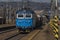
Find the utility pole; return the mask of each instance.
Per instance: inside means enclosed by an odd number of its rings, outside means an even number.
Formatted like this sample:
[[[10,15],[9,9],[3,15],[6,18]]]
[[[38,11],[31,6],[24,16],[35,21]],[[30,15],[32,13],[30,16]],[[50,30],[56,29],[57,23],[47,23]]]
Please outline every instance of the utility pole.
[[[53,9],[52,11],[53,5],[53,0],[51,0],[51,5],[50,3],[51,7],[50,5],[51,9],[51,14],[50,18],[52,18],[53,14]]]
[[[7,24],[9,24],[9,6],[7,1],[6,7],[7,17]]]
[[[58,16],[58,11],[57,13],[58,9],[58,0],[51,0],[51,15],[52,17],[50,18],[53,18],[53,16]]]
[[[55,12],[57,14],[54,14],[58,16],[58,0],[56,0]]]

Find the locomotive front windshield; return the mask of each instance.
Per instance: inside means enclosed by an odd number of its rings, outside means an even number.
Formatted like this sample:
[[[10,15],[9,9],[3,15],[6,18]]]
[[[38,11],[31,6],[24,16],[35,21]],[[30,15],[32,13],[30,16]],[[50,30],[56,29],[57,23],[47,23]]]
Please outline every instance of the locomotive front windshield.
[[[21,19],[25,18],[26,19],[31,19],[32,17],[32,13],[30,12],[18,12],[17,14],[17,18]]]

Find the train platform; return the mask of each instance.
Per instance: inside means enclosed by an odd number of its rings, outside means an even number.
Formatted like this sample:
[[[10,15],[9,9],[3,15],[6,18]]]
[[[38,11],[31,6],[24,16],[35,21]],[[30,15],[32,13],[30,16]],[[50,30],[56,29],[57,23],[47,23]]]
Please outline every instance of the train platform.
[[[2,24],[1,23],[0,28],[11,27],[16,25],[14,24]]]

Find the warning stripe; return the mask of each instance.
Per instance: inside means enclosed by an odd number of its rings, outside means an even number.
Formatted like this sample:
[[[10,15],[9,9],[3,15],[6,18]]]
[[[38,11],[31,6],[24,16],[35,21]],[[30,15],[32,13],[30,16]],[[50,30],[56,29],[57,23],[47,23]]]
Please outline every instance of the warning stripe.
[[[54,33],[53,31],[53,34],[55,38],[59,38],[59,34],[58,33]]]
[[[53,30],[53,33],[56,33],[56,30]]]
[[[58,39],[59,34],[58,33],[58,26],[55,24],[56,25],[50,24],[52,26],[53,34],[56,39]]]
[[[53,24],[58,30],[58,24],[54,23]]]
[[[59,32],[58,23],[58,17],[56,16],[55,15],[54,19],[50,20],[50,22],[49,23],[52,30],[52,33],[57,40],[58,40],[59,35],[58,30]]]
[[[53,33],[54,37],[58,39],[59,34],[53,27]],[[53,25],[52,24],[52,26],[53,26]]]
[[[52,23],[55,24],[58,28],[58,23]]]
[[[57,30],[58,28],[58,24],[56,23],[52,23],[51,21],[50,25],[52,25],[56,26]]]
[[[55,34],[55,38],[57,38],[58,40],[59,35],[57,34]]]
[[[58,34],[59,36],[59,33],[54,30],[53,31],[54,34]]]
[[[57,32],[58,32],[58,28],[56,28],[56,25],[55,27],[52,23],[51,25],[53,28],[52,29],[56,31]]]
[[[56,23],[59,21],[57,20],[52,21],[55,23]]]
[[[58,25],[58,24],[54,24],[54,27],[58,33],[58,28],[59,30]]]
[[[48,23],[50,24],[50,27],[52,27],[52,22]]]

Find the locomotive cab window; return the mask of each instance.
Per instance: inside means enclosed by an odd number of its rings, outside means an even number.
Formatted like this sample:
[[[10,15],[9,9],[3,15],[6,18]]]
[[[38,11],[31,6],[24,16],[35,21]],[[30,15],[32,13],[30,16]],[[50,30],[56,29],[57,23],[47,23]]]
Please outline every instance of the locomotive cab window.
[[[23,15],[18,15],[18,17],[23,17]]]
[[[17,18],[23,18],[24,17],[23,14],[17,14]]]
[[[32,14],[26,14],[26,18],[32,18]]]
[[[31,17],[31,15],[26,15],[26,17]]]

